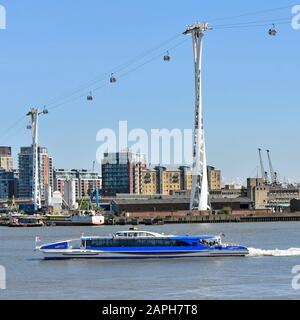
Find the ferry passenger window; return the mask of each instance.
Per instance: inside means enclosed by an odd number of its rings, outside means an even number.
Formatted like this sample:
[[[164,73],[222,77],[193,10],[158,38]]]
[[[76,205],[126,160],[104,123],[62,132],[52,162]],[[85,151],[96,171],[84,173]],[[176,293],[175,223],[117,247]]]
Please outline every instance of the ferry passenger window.
[[[123,233],[117,233],[118,236],[122,236],[122,237],[127,235]]]
[[[146,240],[145,241],[145,245],[148,246],[156,246],[156,241],[153,239],[148,239]]]
[[[190,244],[186,242],[181,240],[177,240],[176,243],[177,246],[190,246]]]

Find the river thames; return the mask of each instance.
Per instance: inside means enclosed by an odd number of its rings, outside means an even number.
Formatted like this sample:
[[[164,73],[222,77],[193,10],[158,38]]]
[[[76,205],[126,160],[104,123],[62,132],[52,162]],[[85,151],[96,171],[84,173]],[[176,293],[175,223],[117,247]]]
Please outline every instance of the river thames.
[[[35,236],[39,236],[43,242],[77,238],[83,234],[88,235],[106,235],[121,230],[127,230],[129,226],[73,227],[26,228],[14,228],[0,227],[0,264],[6,268],[6,290],[0,290],[0,299],[99,299],[103,300],[116,299],[128,299],[132,300],[143,299],[300,299],[300,290],[293,289],[292,282],[293,277],[292,268],[300,263],[300,222],[275,222],[271,223],[202,224],[182,224],[158,226],[140,226],[140,230],[146,230],[180,235],[217,234],[222,232],[226,235],[225,241],[242,244],[250,248],[250,255],[245,257],[207,258],[156,260],[90,260],[44,261],[38,253],[34,251],[34,242]]]

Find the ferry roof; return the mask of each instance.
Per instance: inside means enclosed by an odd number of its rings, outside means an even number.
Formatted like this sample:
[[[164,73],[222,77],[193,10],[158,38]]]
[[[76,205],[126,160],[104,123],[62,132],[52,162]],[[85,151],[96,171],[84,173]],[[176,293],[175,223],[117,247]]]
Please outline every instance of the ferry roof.
[[[157,238],[167,238],[165,237],[180,239],[187,239],[187,238],[191,240],[196,239],[194,240],[205,239],[203,240],[210,239],[217,239],[221,238],[219,236],[209,235],[170,235],[162,234],[146,231],[120,231],[115,233],[114,235],[104,236],[82,236],[81,238],[82,240],[103,239],[110,239],[114,237],[119,237],[115,235],[121,233],[125,234],[140,233],[146,233],[149,235],[143,236],[139,236],[137,237],[146,238],[154,237]],[[138,238],[136,237],[131,237],[134,238]]]
[[[162,196],[160,197],[152,197],[154,198],[149,197],[137,198],[139,197],[133,198],[116,198],[112,199],[112,203],[119,205],[141,204],[158,204],[156,203],[163,204],[168,203],[177,204],[184,204],[189,203],[190,199],[185,197],[173,196],[174,197],[168,196]],[[213,204],[214,203],[243,203],[248,204],[253,202],[252,200],[247,197],[238,197],[236,198],[216,198],[212,199]]]

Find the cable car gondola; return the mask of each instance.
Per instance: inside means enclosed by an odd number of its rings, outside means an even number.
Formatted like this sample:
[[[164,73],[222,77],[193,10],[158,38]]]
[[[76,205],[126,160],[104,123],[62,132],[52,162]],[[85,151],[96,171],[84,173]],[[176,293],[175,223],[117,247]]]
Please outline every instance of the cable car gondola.
[[[110,83],[116,83],[117,81],[117,80],[113,73],[112,72],[110,79]]]
[[[163,58],[165,62],[169,62],[171,59],[171,57],[168,51],[167,51],[165,55],[164,54],[164,58]]]
[[[88,102],[89,101],[93,101],[93,98],[92,93],[91,91],[87,97]]]
[[[274,23],[270,29],[269,28],[268,34],[271,36],[276,36],[277,35],[277,31],[275,26]]]

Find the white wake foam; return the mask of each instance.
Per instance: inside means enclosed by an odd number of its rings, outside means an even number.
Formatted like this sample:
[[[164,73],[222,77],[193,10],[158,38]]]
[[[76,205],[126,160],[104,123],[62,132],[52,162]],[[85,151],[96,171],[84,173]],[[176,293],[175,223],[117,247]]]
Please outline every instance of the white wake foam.
[[[252,248],[248,248],[249,252],[249,257],[262,256],[275,256],[279,257],[292,256],[300,256],[300,248],[290,248],[285,250],[281,249],[266,250],[262,249]]]

